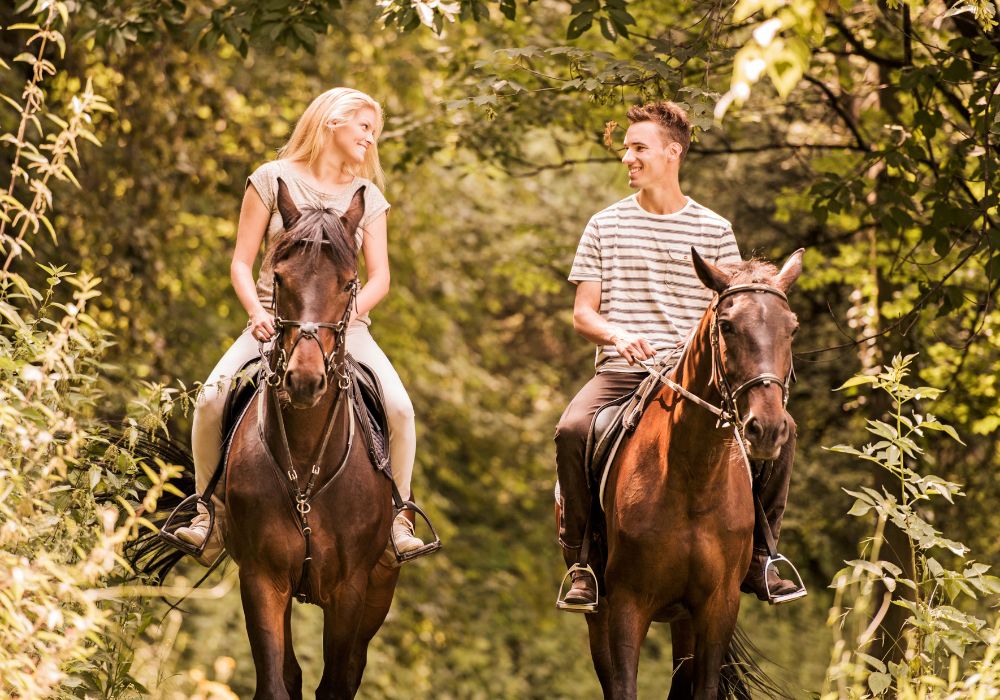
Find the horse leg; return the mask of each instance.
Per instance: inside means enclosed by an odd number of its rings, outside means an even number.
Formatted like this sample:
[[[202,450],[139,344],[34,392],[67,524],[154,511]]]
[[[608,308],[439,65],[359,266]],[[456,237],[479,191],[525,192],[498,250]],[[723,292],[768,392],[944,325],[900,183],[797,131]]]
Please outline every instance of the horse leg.
[[[671,634],[673,673],[668,700],[686,700],[692,696],[694,681],[694,660],[695,640],[692,622],[688,617],[684,619],[676,620],[671,623]]]
[[[394,591],[400,572],[399,568],[391,568],[379,562],[375,566],[369,576],[364,609],[353,651],[353,663],[356,673],[355,683],[360,687],[367,660],[367,652],[369,644],[382,625],[391,607]]]
[[[609,623],[606,603],[600,606],[597,613],[586,615],[588,626],[590,648],[593,664],[602,688],[606,700],[612,699],[612,661],[609,642]]]
[[[291,641],[286,639],[285,615],[290,605],[290,589],[282,590],[266,576],[241,567],[240,572],[241,595],[256,674],[256,689],[254,698],[277,700],[290,699],[285,683],[285,650]]]
[[[640,650],[653,616],[640,606],[637,599],[628,590],[615,590],[615,596],[608,596],[609,620],[608,636],[612,666],[612,687],[610,696],[606,691],[605,695],[616,700],[637,700],[637,676]]]
[[[283,680],[287,691],[291,700],[302,700],[302,671],[294,652],[291,625],[292,600],[290,598],[285,611],[284,624],[285,646],[284,657]]]
[[[343,583],[324,605],[324,671],[316,693],[317,700],[350,700],[354,698],[360,685],[361,675],[358,671],[360,661],[355,653],[355,644],[365,608],[367,574]]]
[[[695,611],[694,620],[695,645],[694,656],[694,700],[714,700],[718,697],[720,680],[720,671],[734,631],[739,607],[739,594],[736,585],[725,587],[733,593],[720,590],[706,600],[704,605]]]

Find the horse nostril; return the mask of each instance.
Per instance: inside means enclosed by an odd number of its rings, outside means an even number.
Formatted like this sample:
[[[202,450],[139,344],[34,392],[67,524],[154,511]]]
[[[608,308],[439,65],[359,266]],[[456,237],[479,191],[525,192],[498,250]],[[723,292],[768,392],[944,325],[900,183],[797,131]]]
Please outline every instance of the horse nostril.
[[[776,442],[779,444],[783,444],[789,439],[790,432],[789,422],[787,418],[781,422]]]
[[[755,416],[751,416],[746,422],[744,430],[748,438],[758,440],[763,436],[763,429],[761,423]]]

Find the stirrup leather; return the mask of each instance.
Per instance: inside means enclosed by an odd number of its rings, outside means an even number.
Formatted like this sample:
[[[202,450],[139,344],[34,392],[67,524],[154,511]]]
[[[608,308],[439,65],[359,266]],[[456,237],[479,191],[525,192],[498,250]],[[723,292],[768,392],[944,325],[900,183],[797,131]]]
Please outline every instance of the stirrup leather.
[[[597,612],[597,606],[600,598],[598,581],[595,572],[589,564],[583,565],[576,563],[569,567],[561,582],[555,606],[559,609],[574,612],[580,612],[588,614]],[[572,580],[572,574],[579,572],[589,576],[594,581],[595,599],[594,604],[576,603],[568,603],[563,600],[564,592],[567,581]]]
[[[776,605],[793,601],[806,596],[808,592],[799,573],[795,567],[787,558],[780,554],[776,553],[767,557],[763,565],[763,578],[769,604]],[[782,595],[773,595],[771,592],[767,574],[772,567],[778,573],[780,579],[780,572],[777,567],[777,563],[783,563],[788,565],[797,582],[798,588],[793,592]]]
[[[215,508],[211,500],[206,500],[197,494],[187,497],[173,509],[159,530],[158,537],[181,551],[194,557],[200,557],[211,537],[215,524]],[[174,534],[180,528],[190,526],[192,521],[199,513],[199,506],[204,507],[208,515],[208,527],[206,536],[199,547],[181,539]]]
[[[423,510],[412,501],[403,501],[401,506],[393,511],[393,519],[401,513],[408,510],[412,511],[424,521],[430,530],[433,540],[419,548],[405,553],[400,553],[396,545],[394,538],[390,537],[390,541],[393,552],[396,558],[397,563],[401,564],[408,561],[431,554],[441,549],[443,545],[437,532],[430,520]]]

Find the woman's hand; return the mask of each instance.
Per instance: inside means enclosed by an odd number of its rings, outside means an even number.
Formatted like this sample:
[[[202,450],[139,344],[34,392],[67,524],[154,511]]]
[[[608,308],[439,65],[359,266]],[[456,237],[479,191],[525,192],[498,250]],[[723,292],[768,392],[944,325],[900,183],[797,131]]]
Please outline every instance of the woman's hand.
[[[257,340],[263,342],[269,341],[275,334],[275,323],[274,316],[265,309],[261,308],[260,310],[255,312],[251,315],[249,324],[253,337]]]

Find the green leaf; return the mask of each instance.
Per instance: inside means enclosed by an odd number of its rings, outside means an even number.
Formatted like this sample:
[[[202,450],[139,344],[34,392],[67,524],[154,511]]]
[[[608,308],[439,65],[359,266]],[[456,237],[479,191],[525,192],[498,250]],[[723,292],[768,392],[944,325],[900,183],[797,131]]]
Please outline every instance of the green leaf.
[[[833,391],[840,391],[852,387],[867,384],[872,384],[877,381],[877,377],[869,375],[862,375],[858,374],[846,381],[840,386]]]
[[[889,674],[882,672],[876,672],[869,675],[868,680],[868,684],[873,694],[877,696],[880,695],[890,688],[892,684],[892,678]]]
[[[593,12],[585,12],[573,18],[570,22],[567,29],[567,39],[571,40],[579,37],[591,27],[593,22],[594,16]]]

